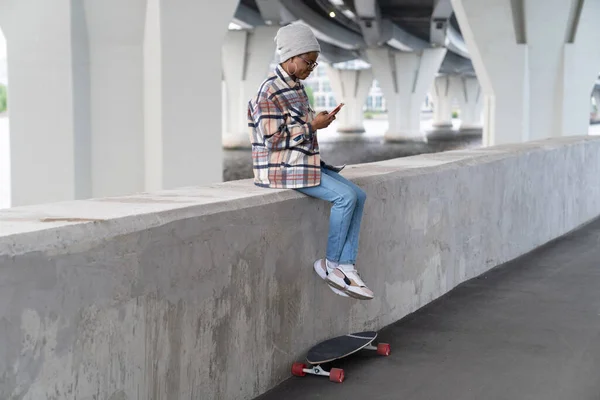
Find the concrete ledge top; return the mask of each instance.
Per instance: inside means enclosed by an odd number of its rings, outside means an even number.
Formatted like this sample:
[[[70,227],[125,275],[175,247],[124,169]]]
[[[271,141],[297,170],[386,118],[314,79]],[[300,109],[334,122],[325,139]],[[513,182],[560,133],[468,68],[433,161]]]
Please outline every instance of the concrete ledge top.
[[[303,197],[299,193],[289,190],[264,189],[254,186],[251,180],[241,180],[199,187],[193,187],[116,197],[63,202],[11,208],[0,210],[0,255],[16,255],[34,251],[58,251],[76,243],[95,241],[161,225],[177,220],[253,207]],[[359,183],[369,181],[375,177],[379,180],[388,177],[398,177],[434,173],[438,170],[491,162],[512,157],[525,152],[544,150],[586,142],[600,140],[600,137],[580,136],[548,139],[538,141],[476,149],[427,154],[347,167],[343,174]]]

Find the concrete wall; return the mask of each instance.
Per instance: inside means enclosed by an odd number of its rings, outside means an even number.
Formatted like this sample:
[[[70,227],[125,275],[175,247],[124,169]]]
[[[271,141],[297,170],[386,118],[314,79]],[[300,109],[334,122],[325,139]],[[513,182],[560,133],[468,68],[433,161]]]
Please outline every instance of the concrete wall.
[[[312,273],[312,261],[325,252],[328,207],[324,202],[303,197],[294,192],[259,189],[244,181],[126,197],[24,207],[0,211],[0,399],[49,399],[249,399],[289,377],[291,362],[299,360],[311,345],[330,336],[364,328],[377,329],[394,322],[470,278],[533,249],[600,215],[600,138],[557,138],[540,142],[418,156],[347,168],[345,173],[368,192],[359,259],[361,272],[378,297],[366,303],[337,297]]]
[[[10,146],[8,130],[9,124],[9,119],[6,113],[5,115],[0,115],[0,209],[11,207],[11,196],[10,173]]]

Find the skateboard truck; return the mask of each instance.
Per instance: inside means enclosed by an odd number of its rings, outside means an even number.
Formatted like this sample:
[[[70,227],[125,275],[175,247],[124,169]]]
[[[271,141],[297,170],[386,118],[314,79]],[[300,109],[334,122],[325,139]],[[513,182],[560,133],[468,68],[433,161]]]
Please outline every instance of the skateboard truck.
[[[345,378],[343,369],[335,368],[331,368],[328,372],[323,368],[322,364],[344,357],[362,349],[367,350],[376,351],[379,355],[386,356],[390,354],[391,348],[389,344],[385,343],[380,343],[376,346],[372,345],[372,341],[376,338],[376,333],[367,332],[371,337],[362,337],[357,334],[348,335],[332,339],[314,347],[309,354],[309,360],[310,368],[306,364],[297,362],[292,365],[292,375],[302,377],[309,374],[328,377],[331,382],[342,383]],[[336,345],[342,340],[348,340],[348,338],[362,340],[362,343],[353,347],[354,343],[348,344],[354,349],[351,352],[343,351],[336,357],[326,360],[322,358],[310,358],[310,356],[315,357],[315,354],[319,354],[320,346],[327,346],[328,343]]]
[[[307,374],[329,377],[329,380],[333,382],[342,383],[344,380],[344,370],[337,368],[331,368],[329,372],[324,370],[320,365],[314,365],[309,369],[305,364],[301,363],[294,363],[292,367],[292,374],[295,376],[304,376]]]

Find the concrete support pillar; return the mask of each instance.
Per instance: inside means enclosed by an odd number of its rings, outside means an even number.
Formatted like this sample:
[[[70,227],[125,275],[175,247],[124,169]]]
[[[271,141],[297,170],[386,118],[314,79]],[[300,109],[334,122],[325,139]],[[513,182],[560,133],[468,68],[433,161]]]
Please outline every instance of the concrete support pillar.
[[[448,129],[452,129],[452,106],[454,91],[452,87],[451,88],[452,82],[451,76],[446,75],[435,77],[431,92],[433,99],[433,121],[432,126],[435,128]]]
[[[600,113],[600,89],[597,89],[592,92],[592,97],[594,98],[596,107],[597,107],[597,109]]]
[[[409,53],[391,52],[386,49],[377,49],[373,48],[366,51],[374,72],[375,78],[380,82],[388,107],[389,129],[385,137],[390,141],[423,138],[420,128],[420,111],[427,92],[431,87],[433,81],[446,54],[446,48],[436,48],[426,49],[416,53]]]
[[[223,146],[227,148],[250,147],[247,118],[247,108],[250,98],[257,93],[259,85],[268,75],[270,64],[274,59],[275,53],[275,45],[273,40],[279,27],[275,26],[260,26],[251,31],[241,30],[228,32],[226,36],[222,54],[223,60],[223,73],[226,89],[226,95],[225,124],[223,132]]]
[[[482,129],[482,121],[483,95],[481,87],[476,77],[457,77],[453,77],[452,87],[459,104],[461,124],[460,131],[465,132],[474,131],[478,131]]]
[[[228,25],[235,12],[238,0],[222,0],[210,4],[209,11],[206,3],[195,0],[148,0],[148,13],[146,22],[145,55],[145,136],[146,190],[154,190],[211,183],[222,181],[222,143],[221,104],[222,60],[220,56]]]
[[[373,81],[373,74],[371,69],[353,70],[341,70],[328,65],[327,72],[336,101],[338,104],[343,102],[345,105],[338,114],[336,119],[338,122],[338,132],[345,133],[365,133],[363,109],[364,105]]]
[[[571,9],[571,17],[569,21],[570,28],[573,30],[564,47],[563,59],[564,65],[558,86],[557,93],[562,92],[562,111],[560,118],[562,122],[561,131],[554,131],[554,135],[562,134],[563,136],[580,135],[587,135],[589,130],[589,98],[598,78],[598,71],[600,67],[600,50],[598,46],[600,42],[600,26],[597,19],[600,14],[600,1],[585,1],[581,0],[575,2],[580,8]]]
[[[87,79],[87,63],[85,33],[77,19],[83,9],[73,9],[71,0],[46,1],[42,0],[26,0],[18,1],[0,0],[0,23],[7,41],[7,56],[10,86],[10,131],[11,205],[16,206],[89,197],[91,193],[89,155],[89,124],[86,119],[89,102],[85,97],[85,86],[78,83]]]
[[[552,0],[492,0],[484,2],[477,0],[451,0],[485,96],[485,107],[484,144],[493,144],[517,142],[562,135],[585,134],[589,118],[587,103],[594,83],[597,78],[600,55],[596,45],[600,40],[600,27],[594,19],[600,14],[600,2]]]
[[[596,123],[599,121],[600,111],[600,89],[599,89],[595,87],[592,93],[592,96],[594,104],[590,101],[590,123]],[[594,105],[595,103],[595,107],[594,109]]]
[[[143,57],[144,29],[146,17],[146,0],[129,0],[125,3],[121,0],[84,0],[89,42],[91,110],[90,108],[91,128],[92,193],[94,197],[115,196],[144,191],[144,110],[143,73],[144,61]]]
[[[124,5],[116,0],[60,0],[49,2],[38,0],[0,0],[0,23],[7,40],[10,86],[11,206],[115,195],[142,191],[222,181],[220,97],[222,69],[220,53],[224,37],[238,1],[226,0],[211,6],[210,14],[206,13],[205,5],[192,0],[133,0]]]

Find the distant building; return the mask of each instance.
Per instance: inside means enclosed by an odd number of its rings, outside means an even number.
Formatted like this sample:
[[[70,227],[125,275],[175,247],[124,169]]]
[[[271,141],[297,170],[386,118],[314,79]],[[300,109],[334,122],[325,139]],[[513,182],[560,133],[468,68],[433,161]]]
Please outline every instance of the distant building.
[[[316,111],[334,108],[338,103],[331,87],[324,63],[320,63],[311,76],[305,81],[305,85],[309,87],[313,90],[315,102],[315,107]],[[386,103],[380,88],[376,80],[374,80],[364,107],[364,111],[373,111],[382,112],[386,110]],[[368,64],[358,60],[354,60],[335,66],[350,69],[354,69],[368,67]]]
[[[314,105],[315,111],[319,112],[325,110],[330,110],[338,105],[327,74],[325,62],[320,62],[318,66],[308,79],[303,82],[305,86],[312,89],[314,97]],[[382,91],[378,81],[374,79],[363,109],[364,111],[377,112],[387,112],[387,105]],[[359,69],[370,68],[369,64],[361,60],[354,60],[343,63],[335,64],[336,68],[349,69]],[[422,107],[422,111],[431,111],[430,95],[427,94]],[[271,64],[270,71],[274,70],[277,64],[276,58]]]
[[[313,90],[315,104],[314,106],[316,111],[328,110],[337,106],[337,102],[329,81],[324,63],[320,63],[316,69],[304,83]],[[374,79],[364,106],[364,111],[379,112],[383,112],[387,111],[387,105],[382,91],[378,81]],[[345,69],[357,69],[368,68],[369,64],[360,60],[355,60],[344,63],[336,64],[336,66]],[[431,109],[428,95],[424,102],[423,109],[427,111]]]

